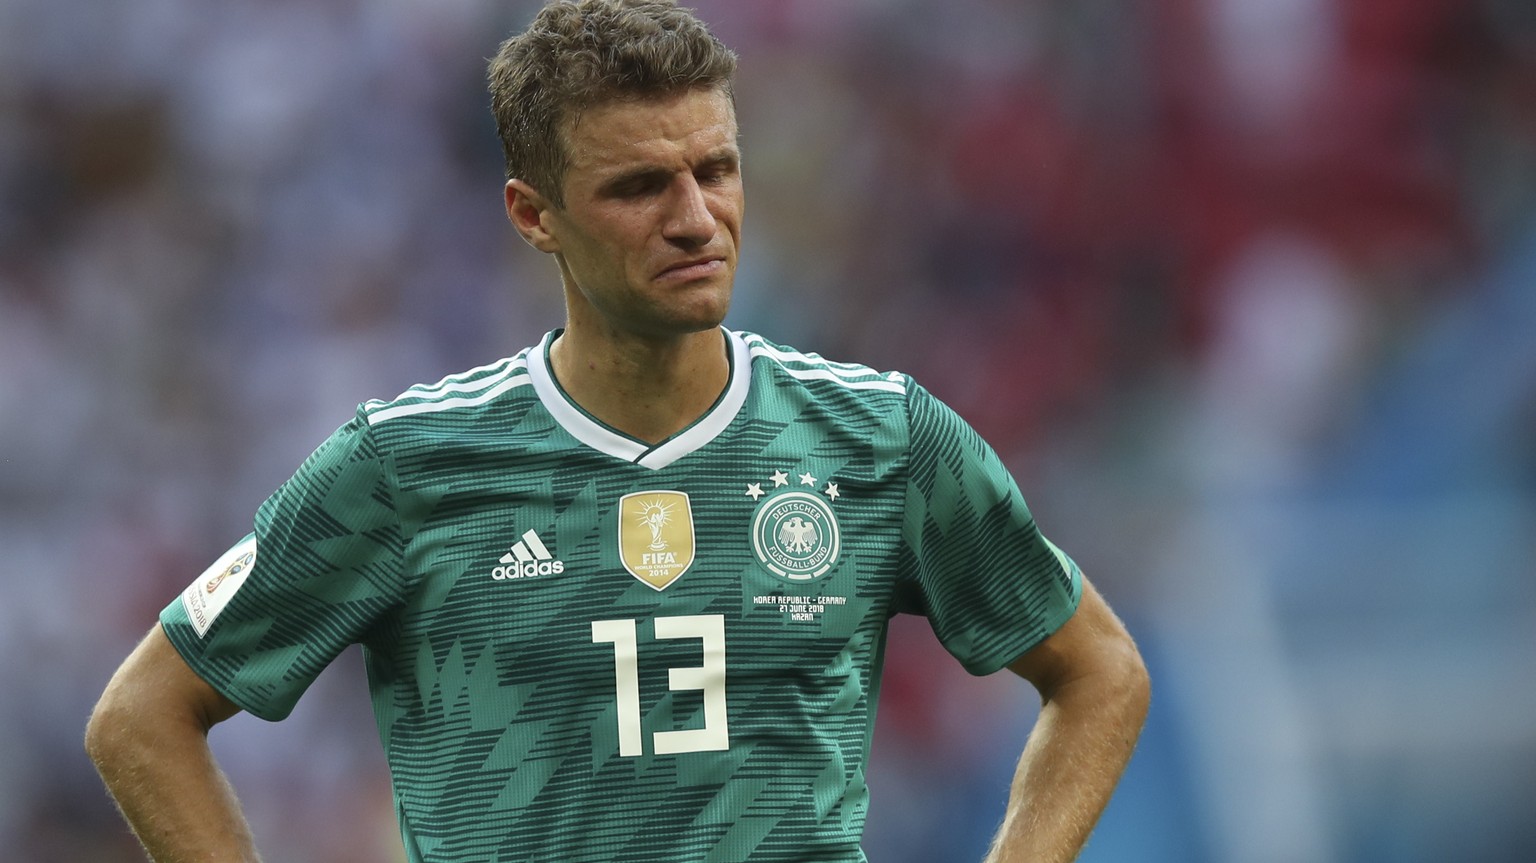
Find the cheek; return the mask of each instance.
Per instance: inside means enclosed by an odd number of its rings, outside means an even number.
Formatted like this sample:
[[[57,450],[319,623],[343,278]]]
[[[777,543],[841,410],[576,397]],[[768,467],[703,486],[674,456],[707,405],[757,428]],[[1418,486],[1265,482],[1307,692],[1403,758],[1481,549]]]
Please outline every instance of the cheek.
[[[739,196],[719,198],[712,209],[717,219],[723,224],[733,237],[739,236],[744,210],[744,203]]]
[[[625,268],[624,260],[627,256],[624,244],[610,232],[593,231],[580,233],[579,240],[572,246],[572,251],[579,257],[581,268],[590,272],[607,272]]]
[[[568,262],[573,272],[607,283],[644,277],[654,256],[649,244],[648,223],[644,213],[630,212],[622,214],[607,212],[588,212],[586,218],[568,225]]]

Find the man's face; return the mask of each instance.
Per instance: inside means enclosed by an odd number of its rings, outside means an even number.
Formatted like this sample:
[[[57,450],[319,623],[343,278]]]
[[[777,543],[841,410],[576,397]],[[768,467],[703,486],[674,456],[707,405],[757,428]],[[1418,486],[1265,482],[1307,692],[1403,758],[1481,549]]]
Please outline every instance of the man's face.
[[[546,210],[544,221],[564,271],[573,327],[592,315],[611,332],[662,338],[719,326],[728,308],[737,260],[744,200],[734,111],[728,96],[719,90],[694,90],[676,95],[637,101],[614,101],[589,108],[564,132],[569,159],[564,188],[565,206]]]

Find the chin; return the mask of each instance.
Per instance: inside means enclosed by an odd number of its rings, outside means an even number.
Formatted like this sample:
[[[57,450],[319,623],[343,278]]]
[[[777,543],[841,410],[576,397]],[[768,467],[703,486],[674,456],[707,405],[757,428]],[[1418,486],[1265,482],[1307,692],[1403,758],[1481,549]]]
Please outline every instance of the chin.
[[[673,331],[679,334],[691,334],[711,331],[721,326],[726,315],[722,312],[717,315],[709,315],[686,319],[676,322]]]
[[[716,328],[722,324],[730,308],[730,291],[728,286],[722,290],[715,289],[705,296],[694,296],[691,301],[674,306],[673,314],[667,316],[667,310],[660,310],[663,317],[670,317],[677,332],[699,332]]]

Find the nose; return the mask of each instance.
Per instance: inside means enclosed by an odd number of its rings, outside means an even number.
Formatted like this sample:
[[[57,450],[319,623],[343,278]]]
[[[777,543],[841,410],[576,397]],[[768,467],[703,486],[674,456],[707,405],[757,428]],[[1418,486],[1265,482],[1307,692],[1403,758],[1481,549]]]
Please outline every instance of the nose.
[[[716,231],[716,221],[704,191],[695,177],[690,174],[684,174],[677,180],[669,204],[669,211],[663,227],[663,234],[667,239],[679,244],[694,246],[703,245],[712,239]]]

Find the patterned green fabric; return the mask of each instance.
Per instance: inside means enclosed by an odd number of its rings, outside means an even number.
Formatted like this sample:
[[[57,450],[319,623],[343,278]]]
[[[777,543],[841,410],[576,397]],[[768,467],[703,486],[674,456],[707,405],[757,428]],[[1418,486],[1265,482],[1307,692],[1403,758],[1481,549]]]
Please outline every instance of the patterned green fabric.
[[[562,861],[568,863],[711,861],[857,861],[868,796],[864,779],[887,622],[898,611],[927,615],[944,645],[974,674],[996,671],[1054,631],[1075,609],[1081,590],[1078,568],[1039,534],[1017,488],[992,451],[956,415],[905,376],[831,361],[723,330],[733,378],[719,402],[694,426],[656,447],[605,428],[573,404],[549,373],[546,340],[510,359],[364,406],[258,510],[253,560],[235,555],[224,574],[201,578],[161,614],[165,632],[195,670],[242,708],[266,719],[282,719],[321,669],[349,644],[362,643],[407,852],[412,861]]]

